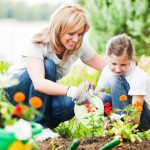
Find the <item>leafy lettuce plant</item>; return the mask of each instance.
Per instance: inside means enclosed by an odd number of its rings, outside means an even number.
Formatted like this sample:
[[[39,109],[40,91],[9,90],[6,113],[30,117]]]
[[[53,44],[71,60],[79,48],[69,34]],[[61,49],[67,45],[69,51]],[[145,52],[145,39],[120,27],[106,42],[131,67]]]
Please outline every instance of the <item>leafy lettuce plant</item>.
[[[109,125],[110,123],[109,128],[105,129],[107,130],[107,134],[110,135],[116,136],[121,135],[119,136],[123,139],[130,140],[132,142],[138,141],[137,140],[141,142],[142,141],[139,135],[138,134],[138,124],[139,116],[142,110],[142,105],[141,101],[137,101],[132,105],[126,105],[127,97],[126,95],[122,95],[119,100],[122,101],[125,105],[124,109],[120,112],[120,109],[119,112],[122,115],[118,114],[114,114],[112,111],[108,116],[108,120],[110,120]]]

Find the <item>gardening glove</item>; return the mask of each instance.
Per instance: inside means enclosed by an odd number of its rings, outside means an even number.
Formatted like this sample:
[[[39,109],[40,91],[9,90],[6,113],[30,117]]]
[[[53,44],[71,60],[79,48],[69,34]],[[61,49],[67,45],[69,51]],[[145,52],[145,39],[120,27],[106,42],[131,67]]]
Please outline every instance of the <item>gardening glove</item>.
[[[90,83],[87,82],[89,81],[83,81],[80,85],[79,87],[70,86],[67,91],[67,96],[68,96],[72,97],[73,101],[78,105],[82,105],[88,103],[92,104],[97,110],[97,108],[95,104],[93,100],[92,102],[92,96],[89,92],[89,91],[92,87],[92,84]]]

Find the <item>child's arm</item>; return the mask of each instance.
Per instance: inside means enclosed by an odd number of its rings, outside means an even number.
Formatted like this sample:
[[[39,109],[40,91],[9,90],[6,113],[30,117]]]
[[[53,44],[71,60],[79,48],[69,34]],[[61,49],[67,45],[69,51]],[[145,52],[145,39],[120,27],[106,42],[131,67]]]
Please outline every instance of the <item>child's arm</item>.
[[[107,65],[103,70],[100,76],[96,87],[94,92],[97,93],[101,92],[105,92],[105,91],[107,87],[109,75],[111,73],[108,73],[109,69],[109,68]]]

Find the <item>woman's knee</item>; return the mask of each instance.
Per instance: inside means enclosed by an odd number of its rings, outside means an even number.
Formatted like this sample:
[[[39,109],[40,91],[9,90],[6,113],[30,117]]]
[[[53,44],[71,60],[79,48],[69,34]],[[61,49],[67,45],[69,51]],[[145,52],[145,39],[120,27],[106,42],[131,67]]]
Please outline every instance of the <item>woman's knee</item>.
[[[18,92],[23,92],[25,94],[26,98],[28,97],[29,89],[29,88],[31,84],[31,80],[26,69],[21,73],[16,75],[15,75],[11,78],[13,78],[19,81],[19,83],[17,85],[9,87],[4,89],[7,94],[7,98],[11,103],[15,105],[16,104],[13,99],[14,94]]]
[[[45,78],[53,81],[56,82],[56,64],[51,60],[46,58],[44,61],[45,71]]]
[[[52,111],[53,111],[52,113],[55,119],[56,119],[61,122],[66,121],[70,119],[74,116],[74,103],[70,97],[62,96],[56,96],[53,100],[51,105],[52,107]]]

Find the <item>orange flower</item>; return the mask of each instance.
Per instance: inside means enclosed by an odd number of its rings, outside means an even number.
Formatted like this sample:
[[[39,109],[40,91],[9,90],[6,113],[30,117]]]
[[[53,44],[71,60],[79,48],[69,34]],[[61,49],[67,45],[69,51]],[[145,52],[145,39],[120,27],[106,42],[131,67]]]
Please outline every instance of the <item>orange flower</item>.
[[[131,105],[133,106],[131,107],[136,108],[137,106],[137,104],[135,103]]]
[[[31,105],[35,108],[37,109],[41,107],[42,107],[43,103],[41,99],[38,97],[35,96],[31,98],[29,102],[30,104]]]
[[[136,103],[138,106],[142,106],[142,101],[141,100],[137,100]]]
[[[14,98],[13,96],[15,102],[23,102],[25,100],[25,96],[24,93],[20,92],[18,92],[14,94]]]
[[[119,99],[119,100],[125,102],[123,101],[127,101],[127,96],[125,95],[121,95]]]
[[[143,110],[142,105],[142,101],[138,100],[133,103],[135,104],[132,104],[132,107],[137,109],[139,111],[137,112],[142,112]]]
[[[138,106],[135,108],[139,111],[137,112],[142,112],[143,109],[142,106]]]

